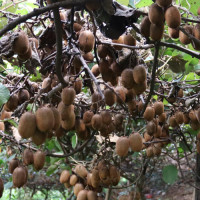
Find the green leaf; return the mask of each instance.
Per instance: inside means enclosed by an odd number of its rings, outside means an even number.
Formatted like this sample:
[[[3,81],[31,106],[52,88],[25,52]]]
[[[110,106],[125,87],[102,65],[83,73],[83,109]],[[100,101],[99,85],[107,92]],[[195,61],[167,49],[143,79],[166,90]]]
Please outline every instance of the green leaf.
[[[139,8],[151,5],[153,3],[152,0],[140,0],[139,2],[135,4],[136,8]]]
[[[128,6],[129,4],[129,0],[117,0],[117,2],[123,5]]]
[[[184,8],[189,9],[189,11],[191,11],[194,15],[198,15],[197,14],[198,7],[199,7],[197,2],[200,2],[196,0],[189,0],[191,1],[185,0],[181,0],[180,2],[182,7],[186,7]],[[188,2],[190,5],[190,10],[189,8]],[[178,4],[178,1],[177,2]]]
[[[8,183],[4,184],[4,188],[6,189],[10,189],[13,185],[13,182],[12,181],[10,182],[6,182]]]
[[[171,165],[167,165],[169,166],[165,166],[162,171],[163,179],[166,183],[171,184],[172,184],[177,180],[178,176],[178,171],[176,167],[177,166]]]
[[[10,96],[10,93],[7,87],[6,87],[2,84],[0,84],[0,106],[1,106],[7,102]]]
[[[54,172],[57,168],[59,166],[55,165],[52,165],[47,169],[46,174],[48,176],[49,176],[54,173]]]
[[[72,147],[75,148],[77,143],[77,136],[75,134],[74,137],[73,135],[71,139],[72,145]]]

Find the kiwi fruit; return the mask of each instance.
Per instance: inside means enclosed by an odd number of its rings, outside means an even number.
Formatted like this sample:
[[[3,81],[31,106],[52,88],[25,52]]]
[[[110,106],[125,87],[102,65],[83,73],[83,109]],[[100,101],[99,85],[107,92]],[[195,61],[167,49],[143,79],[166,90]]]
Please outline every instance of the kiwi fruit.
[[[166,113],[163,112],[163,113],[158,116],[158,119],[160,123],[165,123],[167,117]]]
[[[160,7],[155,3],[153,4],[149,7],[149,11],[148,16],[151,23],[156,25],[158,26],[163,24],[164,20],[164,12],[162,8]]]
[[[59,127],[55,132],[55,136],[59,138],[65,135],[65,130],[61,127]]]
[[[158,125],[157,128],[156,133],[155,131],[153,135],[156,139],[157,138],[161,137],[162,131],[162,129],[160,125]]]
[[[29,42],[29,47],[27,52],[24,54],[20,54],[18,55],[20,60],[25,61],[31,58],[32,56],[32,48],[30,43]]]
[[[65,105],[69,105],[73,104],[76,94],[75,90],[73,89],[75,88],[65,88],[62,90],[61,97],[61,98],[63,102]]]
[[[32,142],[37,145],[39,146],[39,145],[43,144],[46,140],[47,136],[47,132],[42,132],[37,129],[36,129],[34,134],[31,139],[32,139]]]
[[[127,69],[123,70],[123,71],[121,75],[121,80],[122,84],[125,88],[129,89],[133,88],[134,79],[133,78],[133,70],[131,69]]]
[[[81,31],[82,27],[82,25],[76,22],[73,24],[73,28],[75,32],[77,32]]]
[[[83,86],[82,81],[80,78],[77,78],[74,83],[73,86],[76,93],[77,94],[81,93],[82,89],[82,84]]]
[[[191,122],[190,125],[193,130],[195,130],[195,131],[200,129],[200,124],[197,122]]]
[[[125,45],[136,46],[136,39],[130,34],[126,34],[128,35],[123,35],[123,40]]]
[[[61,116],[58,110],[54,107],[51,108],[51,109],[53,113],[54,117],[54,125],[53,130],[55,130],[55,131],[60,128],[61,122]]]
[[[103,165],[99,170],[99,178],[102,180],[106,179],[109,175],[109,170],[107,166],[105,165]]]
[[[144,105],[142,101],[140,101],[137,103],[138,111],[138,112],[142,112]]]
[[[196,116],[199,123],[200,123],[200,107],[196,112]]]
[[[145,120],[149,121],[153,120],[153,119],[155,115],[155,109],[153,107],[149,106],[148,106],[145,111],[143,115],[143,116]]]
[[[102,126],[102,119],[101,115],[97,114],[95,114],[92,118],[91,122],[92,124],[93,129],[96,130],[100,130],[100,129]]]
[[[53,112],[51,108],[45,107],[41,107],[43,108],[40,108],[36,111],[35,116],[36,116],[36,120],[37,128],[42,132],[44,132],[52,130],[55,124],[55,121]]]
[[[5,131],[5,127],[4,122],[0,122],[0,129],[1,131]]]
[[[86,5],[85,3],[85,7],[90,11],[94,11],[97,10],[101,8],[101,1],[99,0],[94,1],[92,0],[87,0]]]
[[[91,123],[92,118],[94,115],[95,114],[91,111],[90,110],[86,111],[83,115],[83,121],[86,125],[90,123]]]
[[[200,8],[199,6],[197,13],[199,16],[200,14]]]
[[[151,40],[157,41],[161,40],[163,36],[164,30],[164,23],[159,25],[153,24],[151,24],[150,29],[150,37],[153,39]]]
[[[97,200],[97,193],[95,191],[89,190],[87,193],[87,200]]]
[[[148,16],[145,16],[142,20],[141,24],[140,25],[140,31],[143,36],[147,38],[150,37],[150,29],[151,23]]]
[[[153,120],[151,121],[149,121],[146,127],[146,129],[147,133],[151,136],[155,133],[157,128],[156,125]]]
[[[146,131],[143,136],[144,138],[144,142],[147,142],[151,140],[152,136],[150,136]],[[153,136],[152,132],[151,133]]]
[[[109,69],[110,65],[108,61],[109,60],[104,59],[101,59],[99,63],[99,70],[101,74],[105,75],[109,75],[109,71],[111,71]]]
[[[86,178],[87,182],[87,185],[92,186],[91,181],[92,173],[88,173]]]
[[[167,25],[171,28],[175,29],[179,27],[181,22],[181,16],[179,11],[177,7],[173,6],[172,6],[168,8],[167,9],[165,12],[165,18]]]
[[[4,186],[3,181],[0,177],[0,198],[2,197],[4,190]]]
[[[81,190],[78,194],[77,196],[77,200],[87,200],[87,192],[89,191],[85,190]]]
[[[126,98],[125,88],[121,86],[119,86],[115,88],[115,91],[117,95],[116,94],[117,100],[116,98],[117,103],[121,104],[125,102]]]
[[[190,110],[189,115],[190,120],[193,122],[198,122],[197,116],[196,115],[196,111],[194,110]]]
[[[23,89],[19,91],[18,94],[18,100],[19,104],[21,104],[30,99],[30,95],[28,91],[29,90]]]
[[[34,164],[34,169],[37,171],[41,170],[44,166],[45,162],[45,157],[46,157],[45,153],[39,150],[35,152],[34,155],[34,161],[33,166]]]
[[[135,91],[132,89],[128,90],[126,92],[126,102],[128,102],[134,100],[136,96]]]
[[[138,84],[134,83],[133,89],[135,94],[138,95],[139,95],[146,91],[147,85],[147,81],[143,81],[145,82]]]
[[[92,95],[92,107],[95,109],[97,109],[101,104],[102,97],[101,96],[98,92],[94,92]]]
[[[113,106],[116,102],[116,96],[114,92],[113,90],[112,92],[112,90],[108,88],[104,90],[105,103],[109,106]]]
[[[70,180],[69,181],[70,185],[74,186],[77,182],[78,181],[78,177],[74,174],[70,176]]]
[[[66,187],[67,189],[71,187],[70,183],[69,182],[68,180],[65,184],[64,182],[65,189]]]
[[[7,112],[7,111],[3,109],[1,113],[1,115],[0,119],[2,120],[11,118],[12,112]]]
[[[114,122],[115,126],[119,126],[123,124],[123,122],[124,118],[122,114],[116,114],[114,117]]]
[[[25,165],[30,165],[34,163],[33,153],[32,150],[28,149],[25,149],[23,153],[23,161]]]
[[[161,143],[154,143],[152,149],[153,147],[153,152],[154,156],[159,156],[160,155],[162,150],[162,146]]]
[[[109,173],[112,184],[113,185],[115,186],[119,183],[120,179],[120,172],[114,165],[110,165],[109,169]]]
[[[18,188],[22,187],[27,181],[27,175],[25,169],[21,166],[18,167],[14,169],[16,170],[14,170],[12,175],[13,181],[13,185]]]
[[[123,70],[123,69],[118,63],[114,61],[114,63],[113,61],[110,67],[116,76],[121,76],[121,74]]]
[[[8,167],[9,173],[11,173],[12,174],[16,167],[17,168],[19,165],[19,160],[17,158],[13,158],[13,159],[9,161],[9,169]]]
[[[182,98],[184,94],[183,95],[183,90],[184,89],[180,88],[177,95],[179,98]]]
[[[74,191],[74,195],[77,197],[79,192],[83,190],[84,190],[84,188],[83,184],[79,183],[76,183],[73,190]]]
[[[12,95],[4,106],[4,110],[9,111],[14,111],[17,107],[19,102],[18,101],[18,96],[19,95],[15,94],[13,95]]]
[[[191,39],[180,30],[179,33],[179,39],[181,43],[186,45],[191,43]],[[184,28],[186,32],[192,35],[193,33],[193,27],[190,25],[186,25],[182,28]]]
[[[152,146],[148,146],[150,147],[147,147],[146,152],[147,157],[153,157],[154,155],[153,151],[153,147]]]
[[[142,149],[143,144],[142,140],[142,136],[137,132],[132,133],[129,137],[130,145],[130,146],[132,150],[132,151],[136,152],[140,152]]]
[[[179,30],[177,29],[175,29],[168,27],[169,36],[174,39],[178,39],[179,37]]]
[[[99,76],[100,72],[100,70],[98,64],[96,64],[92,67],[91,71],[95,77]]]
[[[36,130],[36,119],[35,115],[30,112],[25,112],[21,117],[19,121],[18,130],[19,133],[21,137],[25,139],[29,138],[33,136]]]
[[[34,43],[32,44],[34,44],[36,49],[38,49],[39,45],[39,42],[37,38],[29,38],[29,41],[32,42]]]
[[[78,117],[75,121],[75,129],[77,133],[81,133],[86,131],[86,126],[83,120],[82,119],[78,119]]]
[[[134,67],[133,72],[133,78],[137,85],[138,84],[143,83],[145,80],[146,82],[146,75],[147,77],[145,67],[142,65],[138,65]]]
[[[116,143],[116,147],[115,150],[117,154],[121,157],[125,157],[128,153],[129,148],[130,146],[130,142],[129,138],[125,137],[119,137],[119,138]]]
[[[189,113],[184,113],[183,120],[184,120],[184,124],[189,124],[190,120],[189,115]]]
[[[58,108],[57,108],[61,116],[62,121],[63,120],[67,120],[71,119],[74,114],[74,105],[71,105],[67,106],[61,101],[58,106]]]
[[[182,124],[184,121],[184,116],[182,112],[176,112],[175,115],[175,117],[177,124]]]
[[[121,36],[117,39],[112,40],[113,43],[122,44],[124,44],[124,41],[123,36]],[[114,45],[112,46],[117,50],[122,50],[123,47]]]
[[[76,119],[75,113],[72,113],[68,119],[63,121],[61,121],[61,124],[62,128],[66,130],[67,131],[68,131],[74,128],[75,124],[75,117]]]
[[[79,36],[79,43],[80,49],[84,52],[88,52],[92,51],[93,47],[94,49],[95,38],[92,32],[87,30],[83,31],[82,31]]]
[[[94,168],[92,171],[91,181],[92,187],[97,188],[98,188],[98,187],[100,183],[99,172],[98,168]]]
[[[175,127],[179,126],[178,125],[176,121],[176,117],[174,115],[170,117],[169,120],[169,125],[174,128]]]
[[[68,182],[69,179],[70,181],[70,172],[67,170],[63,170],[60,176],[60,183],[64,184],[64,183]]]
[[[171,5],[172,4],[172,0],[156,0],[156,4],[160,6],[161,7],[167,7]]]
[[[91,53],[93,52],[88,52],[84,54],[83,53],[83,58],[87,61],[92,62],[94,58],[93,54]]]
[[[27,34],[23,31],[19,31],[18,34],[17,38],[14,40],[13,47],[13,51],[18,54],[22,55],[26,53],[28,51],[29,47],[29,40]]]
[[[86,178],[88,173],[87,169],[82,165],[80,163],[78,166],[77,164],[74,170],[76,174],[82,178]]]
[[[112,117],[109,111],[102,111],[100,114],[102,118],[102,123],[108,125],[112,122]]]
[[[155,114],[157,115],[161,115],[164,111],[164,106],[163,102],[155,102],[154,104]]]
[[[48,77],[44,79],[42,83],[42,88],[44,91],[45,92],[49,92],[51,90],[51,86],[52,82],[51,78]]]
[[[99,57],[103,59],[104,58],[106,58],[109,53],[108,47],[104,45],[98,45],[97,52]]]

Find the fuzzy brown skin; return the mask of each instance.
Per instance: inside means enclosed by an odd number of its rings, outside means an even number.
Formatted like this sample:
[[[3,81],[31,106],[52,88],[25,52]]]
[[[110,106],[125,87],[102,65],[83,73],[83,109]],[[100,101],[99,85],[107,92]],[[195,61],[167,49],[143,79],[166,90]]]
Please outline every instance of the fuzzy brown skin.
[[[168,8],[165,13],[165,19],[167,24],[170,28],[174,28],[175,29],[179,27],[181,22],[181,16],[179,11],[177,7],[173,6],[172,6]]]
[[[162,24],[163,24],[164,20],[164,12],[161,7],[160,7],[156,4],[155,3],[153,4],[149,7],[149,14],[148,12],[149,19],[151,23],[156,25],[158,26]]]
[[[142,21],[140,25],[140,31],[143,36],[147,38],[150,37],[150,29],[151,23],[148,16],[145,16]]]
[[[93,47],[94,48],[95,39],[93,33],[90,31],[85,30],[87,31],[83,31],[80,33],[79,40],[79,45],[81,50],[85,52],[89,52],[92,51]]]
[[[161,7],[166,7],[170,6],[170,5],[172,2],[172,0],[156,0],[156,4],[160,6]]]
[[[43,152],[39,150],[38,151],[34,153],[34,166],[35,170],[39,171],[40,170],[44,167],[45,161],[45,157],[46,157],[44,152]]]

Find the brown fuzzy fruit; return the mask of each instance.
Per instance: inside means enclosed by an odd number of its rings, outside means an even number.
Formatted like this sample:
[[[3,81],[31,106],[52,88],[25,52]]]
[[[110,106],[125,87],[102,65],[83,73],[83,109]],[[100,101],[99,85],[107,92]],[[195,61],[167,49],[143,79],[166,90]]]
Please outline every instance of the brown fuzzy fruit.
[[[89,11],[93,11],[97,10],[101,8],[101,4],[100,0],[92,1],[94,0],[88,0],[85,5],[85,6]]]
[[[109,62],[105,59],[101,59],[99,65],[99,70],[102,75],[110,75],[109,72],[110,72],[110,68],[109,68],[110,66]]]
[[[30,43],[29,42],[29,47],[27,52],[24,54],[18,54],[20,60],[25,61],[31,58],[32,56],[32,48]]]
[[[165,19],[167,24],[170,28],[174,28],[175,29],[179,27],[181,22],[181,16],[179,11],[177,7],[173,6],[172,6],[168,8],[165,13]]]
[[[163,102],[155,102],[154,104],[155,114],[157,115],[161,115],[164,111],[164,106]]]
[[[189,124],[190,120],[189,115],[188,113],[184,113],[184,124]]]
[[[116,76],[121,76],[121,74],[123,70],[123,69],[118,63],[114,61],[111,65],[110,67]]]
[[[179,31],[179,38],[180,42],[186,45],[191,43],[191,39],[181,31]],[[185,25],[184,28],[186,32],[192,35],[193,33],[193,27],[189,25]]]
[[[94,58],[93,54],[91,53],[93,52],[88,52],[84,54],[83,53],[83,58],[87,61],[92,62]]]
[[[4,185],[2,179],[0,177],[0,199],[2,197],[4,190]]]
[[[83,86],[82,81],[80,78],[77,78],[76,81],[75,81],[73,86],[76,93],[77,94],[81,93],[82,89],[82,84]]]
[[[62,100],[65,105],[69,105],[73,104],[76,94],[75,90],[72,88],[64,88],[62,91],[61,96]]]
[[[146,82],[146,75],[147,77],[145,67],[142,65],[138,65],[134,67],[133,71],[133,75],[134,81],[137,83],[135,84],[140,84],[144,82],[145,80]]]
[[[182,98],[183,96],[184,95],[183,90],[184,89],[180,88],[177,95],[179,98]]]
[[[180,38],[179,37],[179,30],[177,29],[173,29],[169,27],[168,28],[169,36],[174,39]]]
[[[98,45],[97,52],[98,52],[98,56],[101,58],[106,58],[109,53],[108,47],[104,45]]]
[[[86,125],[87,124],[91,123],[92,118],[94,115],[95,114],[91,111],[86,111],[83,115],[83,121]]]
[[[93,33],[91,31],[85,30],[87,31],[82,31],[80,34],[79,39],[79,43],[80,49],[84,52],[88,52],[92,51],[92,50],[94,47],[95,39]]]
[[[27,176],[26,172],[24,168],[20,166],[20,167],[15,168],[14,172],[13,170],[13,176],[12,174],[13,180],[13,185],[18,188],[22,187],[27,181]]]
[[[41,170],[44,166],[45,162],[45,157],[46,157],[45,153],[39,150],[38,151],[34,153],[34,167],[36,171],[37,171]]]
[[[113,106],[116,102],[116,96],[114,92],[113,90],[112,92],[112,90],[108,88],[109,89],[105,89],[104,91],[105,103],[109,106]]]
[[[168,7],[172,2],[172,0],[156,0],[156,4],[160,6],[161,7]]]
[[[11,96],[8,101],[4,106],[4,110],[9,111],[14,111],[17,107],[19,102],[18,101],[18,96],[19,95],[15,94]]]
[[[87,170],[83,165],[79,164],[80,165],[76,165],[75,170],[74,170],[76,174],[82,178],[83,178],[87,177],[88,171]]]
[[[34,44],[36,49],[38,49],[39,45],[39,43],[38,39],[34,38],[29,38],[29,41],[32,42],[34,43],[32,44]]]
[[[92,101],[93,105],[92,105],[94,109],[96,109],[101,105],[101,101],[102,97],[101,96],[98,92],[94,92],[92,95]]]
[[[11,118],[12,112],[7,112],[7,111],[3,109],[1,113],[1,115],[0,119],[2,120]]]
[[[171,116],[169,119],[169,125],[174,128],[175,127],[179,126],[178,125],[176,121],[176,117],[175,116]]]
[[[55,136],[59,138],[65,135],[65,130],[61,127],[55,131]]]
[[[97,193],[91,190],[90,189],[87,193],[87,200],[97,200]]]
[[[111,112],[106,111],[102,111],[100,114],[102,118],[102,123],[108,125],[112,122],[112,117],[110,113]]]
[[[55,130],[55,131],[60,128],[61,122],[61,116],[58,110],[54,107],[51,108],[51,109],[53,113],[54,117],[54,125],[53,130]]]
[[[137,133],[132,133],[129,137],[130,145],[131,149],[135,152],[140,152],[142,150],[143,144],[142,137],[139,133],[135,132]]]
[[[153,119],[155,115],[155,109],[149,106],[148,106],[145,111],[143,115],[144,119],[148,121],[154,120]]]
[[[198,122],[197,116],[196,115],[196,111],[194,110],[190,110],[189,115],[190,120],[193,122]]]
[[[44,91],[45,92],[49,92],[51,89],[52,79],[48,77],[44,79],[42,83],[42,88]]]
[[[100,181],[99,175],[99,171],[98,168],[94,168],[92,171],[91,181],[92,187],[97,188],[98,188]]]
[[[128,35],[123,35],[123,40],[125,45],[135,46],[136,45],[136,41],[134,37],[130,34],[126,34]]]
[[[120,179],[120,172],[115,166],[111,165],[109,168],[109,172],[111,181],[114,186],[115,186],[119,183]]]
[[[9,161],[9,173],[11,173],[12,174],[16,167],[17,168],[19,165],[19,160],[16,158],[15,158]]]
[[[102,119],[101,115],[97,114],[95,114],[92,118],[91,122],[92,124],[93,129],[97,130],[101,130],[100,129],[102,126]]]
[[[146,153],[147,157],[153,157],[154,153],[153,155],[153,148],[154,147],[150,146],[146,149]]]
[[[121,76],[121,80],[122,84],[125,88],[129,89],[133,88],[134,81],[133,76],[133,70],[131,69],[126,69],[122,72]]]
[[[78,194],[77,196],[77,200],[87,200],[87,192],[89,191],[85,190],[81,190]]]
[[[100,72],[98,64],[96,64],[92,67],[91,71],[95,77],[99,76]]]
[[[61,119],[64,120],[68,120],[72,118],[72,115],[74,115],[74,105],[71,105],[67,106],[61,101],[58,106],[58,108],[57,108],[61,116]]]
[[[124,44],[123,36],[121,36],[116,40],[112,40],[113,43],[122,44]],[[122,50],[123,47],[114,45],[113,47],[117,50]]]
[[[69,179],[70,181],[70,172],[68,170],[64,170],[64,172],[63,170],[60,176],[60,183],[64,184],[64,183],[68,182]]]
[[[32,150],[28,149],[25,149],[23,153],[23,161],[25,165],[30,165],[34,163],[33,153]]]
[[[148,123],[146,127],[146,130],[149,135],[151,136],[155,133],[157,128],[156,125],[153,120],[149,122]]]
[[[160,25],[159,26],[154,24],[151,24],[150,29],[150,37],[153,39],[151,40],[157,41],[161,40],[163,36],[164,30],[164,23]]]
[[[18,96],[19,104],[21,104],[30,99],[30,95],[28,91],[29,90],[23,89],[19,91]]]
[[[18,131],[21,137],[27,139],[25,138],[29,138],[33,136],[36,130],[36,119],[35,115],[30,112],[25,112],[27,113],[24,113],[21,117],[19,122]]]
[[[21,55],[26,53],[28,51],[29,47],[29,40],[27,35],[24,31],[20,31],[19,33],[18,31],[18,36],[15,40],[13,46],[13,51],[18,54],[22,54]]]
[[[142,21],[140,25],[140,31],[143,36],[147,38],[150,37],[150,29],[151,23],[148,16],[145,16]]]
[[[175,117],[177,124],[182,124],[184,121],[184,116],[182,112],[176,112],[175,115]]]
[[[124,118],[122,114],[116,114],[114,117],[114,122],[115,126],[119,126],[123,124],[123,122]]]
[[[116,146],[115,150],[117,154],[121,157],[125,157],[128,153],[129,148],[130,144],[130,142],[128,138],[126,137],[121,137],[117,140],[116,145]]]
[[[36,120],[37,128],[42,132],[44,132],[52,130],[54,126],[55,122],[54,115],[51,109],[52,108],[45,107],[41,107],[43,108],[40,108],[36,111],[35,116],[36,116]]]
[[[105,180],[109,175],[109,170],[107,166],[105,165],[104,165],[100,167],[99,172],[99,176],[101,180]]]
[[[200,14],[200,8],[199,6],[197,13],[199,16]]]
[[[72,113],[68,119],[63,121],[61,121],[61,124],[62,128],[66,130],[67,131],[72,130],[74,128],[75,124],[75,120],[76,118],[75,113]]]
[[[149,7],[149,14],[148,14],[150,22],[153,24],[157,25],[158,26],[163,24],[164,20],[164,12],[162,8],[160,7],[155,3],[153,4]]]
[[[5,127],[4,122],[0,122],[0,130],[3,131],[5,130]]]
[[[160,143],[156,143],[154,144],[153,145],[153,153],[155,156],[159,156],[161,154],[162,148],[162,144]]]
[[[163,114],[159,115],[158,120],[159,118],[159,122],[164,123],[165,123],[166,119],[167,118],[166,113],[161,113]]]
[[[70,185],[74,186],[77,182],[78,181],[78,177],[77,176],[73,174],[70,178],[69,182],[70,184]]]
[[[42,132],[37,129],[36,130],[34,134],[31,139],[32,139],[32,142],[37,145],[39,146],[39,145],[43,144],[46,140],[47,136],[47,132]]]
[[[83,190],[84,190],[84,188],[83,184],[79,183],[75,184],[73,191],[74,191],[74,195],[77,197],[79,192]]]
[[[73,26],[75,32],[79,32],[82,28],[82,25],[78,23],[75,22]]]
[[[117,98],[116,101],[117,99],[117,103],[122,104],[124,101],[125,103],[126,97],[125,88],[120,86],[119,86],[115,88],[115,91],[117,95],[116,94]]]

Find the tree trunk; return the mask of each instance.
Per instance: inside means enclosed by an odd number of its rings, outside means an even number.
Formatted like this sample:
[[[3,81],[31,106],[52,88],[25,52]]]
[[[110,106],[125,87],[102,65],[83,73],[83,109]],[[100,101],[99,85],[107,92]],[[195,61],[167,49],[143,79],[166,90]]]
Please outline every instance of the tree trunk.
[[[196,187],[200,188],[200,154],[197,153],[196,158],[196,184],[195,182]],[[200,200],[200,190],[196,189],[195,190],[195,200]]]

